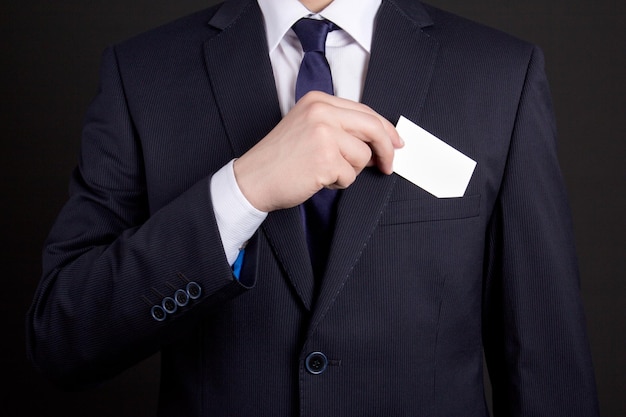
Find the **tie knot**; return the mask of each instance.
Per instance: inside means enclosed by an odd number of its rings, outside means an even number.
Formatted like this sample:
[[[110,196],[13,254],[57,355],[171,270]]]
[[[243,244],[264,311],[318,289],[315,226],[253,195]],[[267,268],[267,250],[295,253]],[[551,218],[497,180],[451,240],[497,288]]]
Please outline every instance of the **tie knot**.
[[[318,52],[325,53],[325,46],[327,34],[331,31],[338,28],[335,24],[327,20],[319,20],[306,18],[302,18],[295,23],[292,27],[299,39],[305,53],[308,52]]]

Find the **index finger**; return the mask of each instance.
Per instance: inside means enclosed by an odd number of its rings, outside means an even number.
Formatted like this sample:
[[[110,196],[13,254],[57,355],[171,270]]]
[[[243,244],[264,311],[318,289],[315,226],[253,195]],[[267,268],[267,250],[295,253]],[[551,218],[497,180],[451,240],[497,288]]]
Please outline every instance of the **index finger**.
[[[391,139],[393,144],[394,148],[399,148],[405,145],[397,132],[394,125],[385,118],[370,107],[362,103],[335,96],[328,96],[329,100],[329,104],[340,107],[370,114],[378,119]]]
[[[393,171],[393,165],[394,149],[403,146],[402,141],[393,125],[383,117],[366,106],[358,107],[351,109],[338,109],[338,115],[341,121],[342,128],[351,135],[368,144],[372,151],[372,159],[375,165],[385,174],[391,174]]]

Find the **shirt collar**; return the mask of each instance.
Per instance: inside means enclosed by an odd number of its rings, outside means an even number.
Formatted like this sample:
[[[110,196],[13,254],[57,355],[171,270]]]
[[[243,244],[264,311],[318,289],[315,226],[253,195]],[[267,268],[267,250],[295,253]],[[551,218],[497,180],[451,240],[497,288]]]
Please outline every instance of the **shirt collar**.
[[[371,49],[371,44],[373,33],[375,17],[382,0],[335,0],[318,14],[330,20],[339,26],[357,42],[369,53]],[[273,51],[296,21],[303,17],[313,14],[297,0],[257,0],[264,17],[269,52]]]

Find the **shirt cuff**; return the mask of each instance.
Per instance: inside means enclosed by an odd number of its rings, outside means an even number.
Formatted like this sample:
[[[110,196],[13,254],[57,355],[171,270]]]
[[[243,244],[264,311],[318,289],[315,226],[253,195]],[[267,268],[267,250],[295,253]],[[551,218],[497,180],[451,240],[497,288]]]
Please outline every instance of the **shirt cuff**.
[[[234,160],[231,161],[214,174],[210,181],[210,194],[216,219],[224,250],[230,266],[236,261],[240,251],[266,218],[268,213],[259,210],[250,204],[241,191],[236,181],[233,166]]]

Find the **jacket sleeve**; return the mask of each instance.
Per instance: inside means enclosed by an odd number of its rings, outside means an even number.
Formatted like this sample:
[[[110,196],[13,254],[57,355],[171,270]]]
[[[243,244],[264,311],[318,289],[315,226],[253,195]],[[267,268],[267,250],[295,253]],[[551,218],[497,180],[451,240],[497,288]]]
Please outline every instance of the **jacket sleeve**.
[[[204,178],[153,213],[148,204],[148,187],[144,170],[141,141],[129,112],[114,50],[110,48],[104,53],[99,92],[87,111],[82,138],[80,161],[71,179],[69,200],[62,209],[48,236],[43,253],[43,274],[27,316],[27,347],[30,358],[38,368],[59,384],[75,387],[99,382],[158,351],[162,345],[172,342],[194,326],[200,317],[223,302],[250,287],[252,283],[235,281],[223,250],[210,199],[208,178]]]
[[[486,358],[493,389],[494,416],[598,416],[598,410],[596,390],[579,287],[579,280],[571,219],[565,188],[557,162],[556,132],[549,90],[541,51],[536,48],[531,56],[514,127],[503,181],[490,224],[487,247],[486,277],[484,290],[483,335]]]

